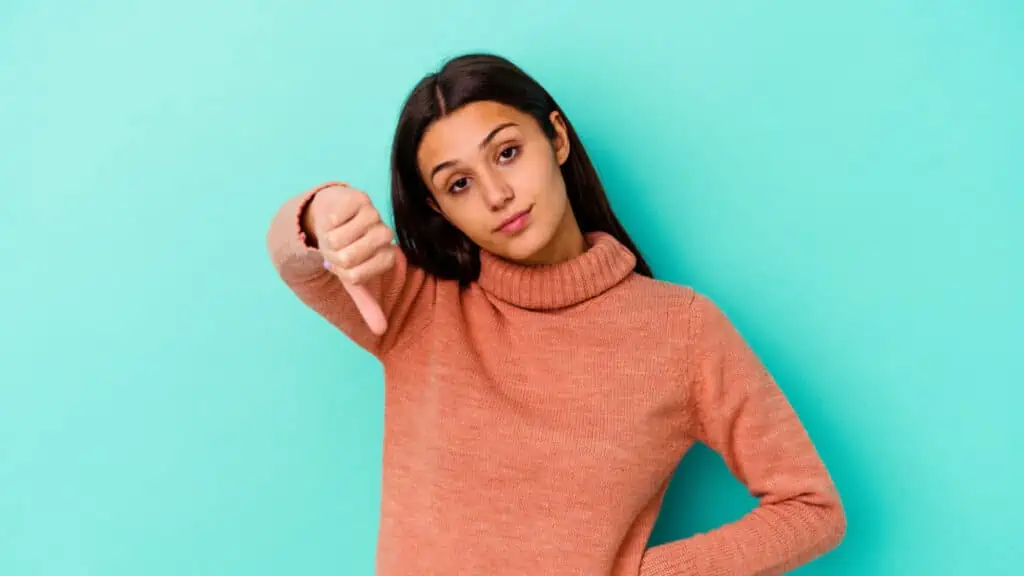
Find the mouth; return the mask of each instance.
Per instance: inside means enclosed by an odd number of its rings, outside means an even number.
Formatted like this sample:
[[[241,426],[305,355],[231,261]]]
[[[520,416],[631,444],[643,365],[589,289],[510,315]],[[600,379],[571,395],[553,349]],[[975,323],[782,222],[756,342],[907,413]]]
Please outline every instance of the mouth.
[[[532,205],[528,208],[512,215],[495,228],[494,232],[509,234],[514,234],[519,232],[529,224],[529,218],[533,207]]]

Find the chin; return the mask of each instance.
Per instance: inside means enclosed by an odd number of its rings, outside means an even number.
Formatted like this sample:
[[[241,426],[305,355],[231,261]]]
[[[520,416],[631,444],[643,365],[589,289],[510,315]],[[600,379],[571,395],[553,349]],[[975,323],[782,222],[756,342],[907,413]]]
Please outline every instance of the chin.
[[[511,261],[526,262],[533,260],[550,243],[552,234],[530,227],[518,235],[511,237],[500,237],[496,243],[495,250],[497,254]]]

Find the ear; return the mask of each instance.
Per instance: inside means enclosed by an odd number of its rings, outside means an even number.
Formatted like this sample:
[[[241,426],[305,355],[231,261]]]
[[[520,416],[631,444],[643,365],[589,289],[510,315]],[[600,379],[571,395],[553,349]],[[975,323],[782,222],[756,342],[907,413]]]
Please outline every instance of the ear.
[[[563,165],[567,160],[570,153],[570,146],[568,134],[568,129],[564,118],[558,110],[551,112],[549,118],[555,130],[555,135],[553,141],[553,146],[556,158],[559,165]]]

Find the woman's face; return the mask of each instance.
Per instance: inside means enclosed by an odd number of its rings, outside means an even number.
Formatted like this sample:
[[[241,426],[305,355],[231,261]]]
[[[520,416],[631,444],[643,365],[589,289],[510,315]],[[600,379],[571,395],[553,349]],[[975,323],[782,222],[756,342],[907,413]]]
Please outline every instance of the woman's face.
[[[420,173],[433,195],[434,207],[452,224],[483,249],[510,260],[527,263],[544,263],[565,249],[558,247],[579,232],[567,198],[565,183],[559,168],[569,156],[567,131],[561,116],[556,111],[550,116],[557,132],[554,139],[549,139],[533,117],[509,106],[489,101],[468,104],[429,126],[422,139],[417,158]]]

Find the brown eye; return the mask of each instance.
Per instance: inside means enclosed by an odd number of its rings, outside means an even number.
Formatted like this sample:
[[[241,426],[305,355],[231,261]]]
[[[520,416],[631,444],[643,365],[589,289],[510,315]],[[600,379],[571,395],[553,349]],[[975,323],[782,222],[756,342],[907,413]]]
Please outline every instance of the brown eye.
[[[499,161],[506,163],[511,161],[518,156],[519,150],[519,146],[509,146],[501,151],[499,155]]]
[[[464,177],[458,179],[451,183],[449,187],[449,192],[454,194],[462,191],[468,184],[468,178]]]

